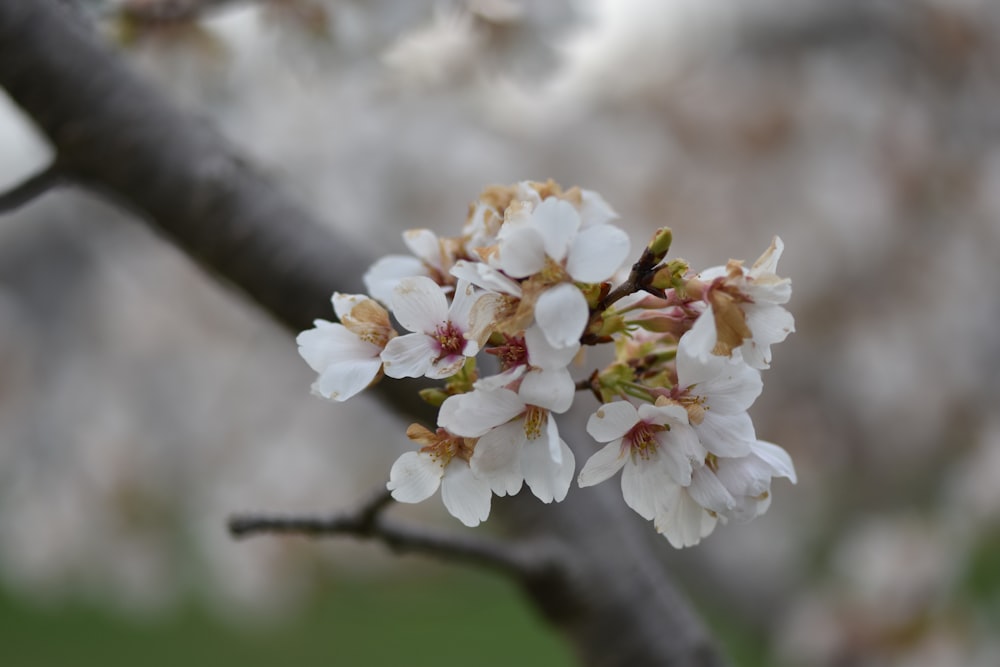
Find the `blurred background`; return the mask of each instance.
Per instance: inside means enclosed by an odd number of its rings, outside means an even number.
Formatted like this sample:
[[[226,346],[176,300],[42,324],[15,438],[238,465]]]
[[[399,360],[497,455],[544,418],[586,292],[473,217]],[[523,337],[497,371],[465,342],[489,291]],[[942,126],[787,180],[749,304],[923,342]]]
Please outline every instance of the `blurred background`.
[[[753,415],[759,437],[782,444],[797,462],[799,485],[775,482],[772,510],[749,524],[723,527],[694,549],[669,554],[667,562],[739,665],[996,666],[1000,661],[1000,6],[988,0],[551,0],[392,1],[388,0],[80,0],[110,42],[179,104],[207,118],[309,210],[373,256],[404,251],[400,231],[422,226],[449,235],[464,221],[467,206],[487,184],[551,178],[602,192],[638,245],[659,225],[674,228],[674,254],[698,268],[758,256],[776,233],[787,243],[780,274],[792,277],[797,332],[778,348]],[[233,542],[223,528],[228,514],[249,510],[317,513],[349,507],[385,482],[390,463],[408,447],[402,426],[367,396],[334,405],[309,396],[312,377],[287,332],[206,276],[147,227],[83,191],[55,192],[0,220],[0,660],[4,665],[143,664],[460,665],[497,665],[570,665],[570,651],[503,580],[342,540],[319,543],[280,538]],[[45,165],[50,150],[16,108],[0,93],[0,189]],[[460,530],[435,501],[392,511]]]

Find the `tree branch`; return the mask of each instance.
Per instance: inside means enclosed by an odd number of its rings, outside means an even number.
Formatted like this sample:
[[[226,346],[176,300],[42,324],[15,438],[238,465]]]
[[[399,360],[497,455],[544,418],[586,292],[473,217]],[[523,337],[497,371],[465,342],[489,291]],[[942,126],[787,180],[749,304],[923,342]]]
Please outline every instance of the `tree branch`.
[[[0,195],[0,215],[17,209],[33,200],[43,195],[50,190],[62,185],[65,181],[64,174],[59,166],[54,162],[48,166]]]
[[[199,119],[177,110],[162,94],[132,72],[106,45],[100,43],[72,5],[51,0],[0,3],[0,82],[52,142],[66,174],[146,218],[209,271],[238,288],[296,331],[310,327],[316,317],[332,317],[329,299],[334,284],[344,291],[359,291],[366,263],[363,253],[357,253],[308,216],[265,177],[244,161],[220,135]]]
[[[542,547],[540,542],[530,541],[502,542],[447,533],[432,532],[425,528],[390,522],[381,518],[381,511],[393,501],[389,492],[382,492],[353,512],[328,517],[245,515],[233,517],[228,523],[231,534],[240,538],[263,534],[297,535],[316,538],[323,537],[350,536],[381,542],[397,553],[420,554],[492,569],[518,580],[536,580],[541,573],[557,568],[553,544],[548,542],[548,548]]]
[[[134,74],[105,44],[99,43],[74,6],[55,0],[0,2],[0,82],[54,145],[64,176],[109,198],[142,217],[216,277],[240,291],[294,331],[310,328],[316,318],[332,319],[330,299],[334,286],[342,292],[359,292],[367,257],[331,233],[287,198],[275,184],[252,168],[223,138],[201,120],[176,109],[162,94]],[[430,411],[413,390],[414,383],[382,383],[377,390],[399,409],[427,420]]]
[[[142,216],[206,269],[240,290],[292,330],[306,329],[316,317],[329,317],[331,291],[357,291],[366,260],[291,202],[269,181],[241,160],[224,140],[196,118],[176,110],[163,96],[129,70],[115,53],[98,41],[73,8],[56,0],[0,1],[0,83],[52,142],[67,177],[106,195]],[[649,527],[628,510],[611,484],[580,491],[572,488],[566,501],[541,508],[528,494],[493,501],[493,518],[505,522],[513,540],[522,545],[554,539],[572,557],[519,582],[531,600],[572,641],[583,664],[593,667],[720,665],[725,663],[706,630],[670,580],[655,549],[651,548]],[[397,393],[381,392],[394,407],[418,419],[425,418],[425,407],[405,383],[391,383]]]
[[[290,533],[317,537],[327,535],[350,534],[362,537],[370,536],[374,530],[378,519],[383,510],[394,501],[388,490],[383,488],[372,494],[368,501],[361,504],[355,511],[328,518],[308,517],[268,517],[253,515],[238,516],[230,519],[228,523],[230,531],[235,537],[244,537],[259,533]]]

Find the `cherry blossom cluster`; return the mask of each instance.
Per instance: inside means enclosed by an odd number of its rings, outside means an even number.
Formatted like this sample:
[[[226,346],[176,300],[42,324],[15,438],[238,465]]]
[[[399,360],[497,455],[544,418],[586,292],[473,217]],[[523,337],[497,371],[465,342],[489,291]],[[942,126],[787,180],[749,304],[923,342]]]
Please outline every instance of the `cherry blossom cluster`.
[[[790,280],[775,274],[783,246],[778,237],[749,269],[740,260],[694,273],[682,259],[666,260],[673,234],[660,228],[624,277],[622,269],[631,251],[627,233],[610,223],[618,217],[598,193],[577,188],[564,190],[552,181],[489,187],[472,206],[459,236],[441,237],[427,229],[408,230],[402,237],[411,254],[387,256],[377,261],[363,277],[369,295],[334,293],[332,302],[339,324],[321,320],[297,338],[300,354],[319,375],[312,389],[322,397],[343,402],[384,377],[442,379],[443,386],[421,390],[421,397],[438,409],[436,429],[413,423],[406,435],[420,447],[401,456],[392,467],[387,487],[398,502],[416,503],[440,491],[446,509],[468,527],[488,518],[492,495],[517,494],[525,484],[544,503],[563,501],[576,473],[575,455],[560,436],[556,416],[568,412],[579,392],[588,392],[599,403],[587,422],[587,431],[600,445],[576,476],[580,487],[592,486],[620,472],[624,501],[677,547],[695,545],[720,522],[749,520],[768,509],[773,477],[796,478],[792,460],[781,447],[758,439],[747,411],[762,390],[761,370],[769,367],[772,347],[794,330],[793,318],[784,307],[791,295]],[[612,362],[587,374],[585,347],[608,344],[615,350]]]

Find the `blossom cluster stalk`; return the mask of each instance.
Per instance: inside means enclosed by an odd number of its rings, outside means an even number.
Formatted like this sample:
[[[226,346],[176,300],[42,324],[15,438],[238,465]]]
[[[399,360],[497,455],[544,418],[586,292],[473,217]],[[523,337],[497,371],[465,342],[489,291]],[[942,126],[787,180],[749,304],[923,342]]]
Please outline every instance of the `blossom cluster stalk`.
[[[384,378],[425,377],[444,381],[440,387],[422,390],[421,396],[439,410],[435,429],[413,423],[405,434],[419,447],[402,455],[391,468],[387,488],[398,502],[420,502],[440,491],[446,509],[468,527],[488,519],[492,495],[516,494],[525,486],[544,503],[563,501],[575,476],[580,487],[595,485],[621,472],[623,500],[678,548],[696,544],[721,522],[750,520],[768,509],[773,477],[797,478],[790,456],[780,446],[758,439],[748,411],[762,389],[762,370],[769,368],[772,348],[794,330],[794,320],[786,308],[792,284],[775,273],[784,246],[778,237],[750,268],[736,260],[694,273],[683,259],[667,259],[673,235],[667,227],[658,230],[624,279],[617,280],[632,248],[628,234],[612,223],[618,216],[597,192],[529,181],[486,189],[472,206],[458,236],[442,237],[427,229],[409,230],[402,235],[410,254],[382,257],[363,276],[368,295],[334,293],[332,301],[338,323],[321,320],[297,338],[300,354],[319,375],[312,390],[324,398],[343,402]],[[560,436],[557,417],[568,411],[583,388],[600,402],[587,421],[587,431],[600,445],[577,473],[575,455]],[[614,360],[602,369],[586,370],[586,347],[613,345]]]

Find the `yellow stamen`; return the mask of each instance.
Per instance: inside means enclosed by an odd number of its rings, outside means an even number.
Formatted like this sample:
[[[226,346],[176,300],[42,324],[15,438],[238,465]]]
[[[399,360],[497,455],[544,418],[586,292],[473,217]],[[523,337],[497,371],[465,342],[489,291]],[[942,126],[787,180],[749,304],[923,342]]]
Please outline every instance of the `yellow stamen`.
[[[524,423],[524,430],[526,437],[530,440],[534,440],[539,438],[547,424],[548,418],[548,411],[542,408],[535,406],[528,406],[525,414]]]

